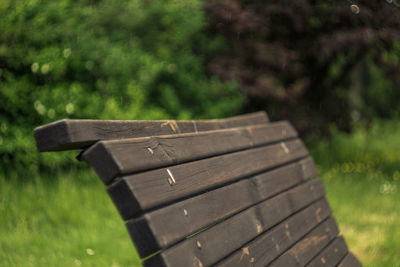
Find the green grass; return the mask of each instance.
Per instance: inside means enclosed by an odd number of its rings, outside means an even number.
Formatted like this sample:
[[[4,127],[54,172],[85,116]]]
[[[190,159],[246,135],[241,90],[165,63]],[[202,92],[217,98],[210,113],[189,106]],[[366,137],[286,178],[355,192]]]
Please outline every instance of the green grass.
[[[351,251],[360,259],[365,266],[375,266],[396,267],[400,266],[400,214],[399,210],[400,196],[398,193],[383,193],[384,182],[376,181],[371,181],[365,182],[362,177],[355,177],[350,175],[336,176],[330,180],[324,180],[328,199],[330,203],[342,234],[345,238]],[[400,182],[395,182],[390,186],[399,188]]]
[[[53,177],[44,174],[42,178],[36,177],[23,181],[0,177],[0,266],[140,266],[140,261],[132,244],[123,222],[106,193],[103,185],[92,171],[70,172],[61,171]],[[336,132],[330,141],[322,142],[313,145],[311,151],[321,170],[321,175],[325,184],[328,198],[340,228],[350,248],[366,266],[385,267],[400,266],[400,191],[400,122],[376,122],[370,130],[358,129],[350,136]]]
[[[400,125],[399,121],[383,122],[375,121],[368,130],[362,127],[357,128],[353,133],[349,135],[334,131],[332,140],[316,143],[311,150],[315,160],[319,165],[329,201],[342,233],[346,239],[351,251],[355,253],[365,266],[388,267],[400,267],[400,261],[400,161]]]
[[[140,262],[123,222],[105,191],[104,187],[93,172],[82,172],[78,174],[74,173],[62,174],[57,180],[47,176],[42,179],[34,178],[28,182],[5,181],[4,178],[0,178],[0,266],[137,266],[141,266]]]

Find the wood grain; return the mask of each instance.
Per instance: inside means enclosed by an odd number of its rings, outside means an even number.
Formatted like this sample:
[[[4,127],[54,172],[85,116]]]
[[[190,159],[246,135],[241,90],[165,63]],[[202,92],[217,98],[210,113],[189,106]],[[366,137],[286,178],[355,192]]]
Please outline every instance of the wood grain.
[[[261,235],[252,241],[246,244],[214,266],[222,267],[243,266],[253,267],[254,266],[266,266],[283,253],[300,239],[308,232],[327,218],[331,214],[331,210],[325,199],[322,199],[299,213],[295,214],[269,231]],[[243,251],[248,251],[248,257],[243,258]]]
[[[333,218],[329,218],[324,222],[319,225],[278,258],[271,263],[270,267],[304,266],[314,257],[327,245],[336,237],[339,232],[335,221]]]
[[[74,149],[88,149],[79,156],[91,164],[107,186],[107,190],[123,218],[141,257],[149,257],[143,262],[146,267],[163,266],[173,267],[240,266],[324,266],[356,267],[362,264],[350,253],[343,238],[337,236],[338,230],[325,197],[325,192],[320,179],[307,180],[317,174],[315,165],[293,127],[287,122],[270,123],[265,111],[225,119],[193,121],[176,121],[172,120],[152,121],[62,120],[35,129],[35,137],[39,151],[52,151]]]
[[[108,187],[108,191],[115,204],[122,215],[134,216],[141,212],[185,198],[203,191],[218,187],[228,183],[236,181],[247,176],[253,175],[304,157],[308,154],[302,142],[298,139],[294,140],[256,148],[219,156],[169,167],[132,175],[124,176],[120,179]]]
[[[348,249],[343,237],[339,236],[333,241],[322,251],[308,264],[305,266],[310,267],[317,267],[321,266],[328,267],[333,267],[338,265],[348,252]]]
[[[83,153],[82,158],[86,161],[93,167],[104,183],[109,184],[113,178],[120,175],[138,172],[153,169],[200,159],[259,146],[296,137],[297,133],[291,125],[284,120],[283,122],[271,123],[259,125],[204,132],[183,134],[115,140],[97,142]]]
[[[185,267],[194,266],[198,266],[197,261],[203,266],[209,266],[216,263],[222,258],[234,251],[283,220],[299,210],[324,196],[325,192],[320,179],[315,179],[263,202],[243,211],[216,225],[163,251],[159,254],[155,256],[161,258],[165,266]],[[321,209],[321,215],[323,212],[330,213],[330,209],[326,206],[326,202],[319,202],[312,209],[315,215],[316,210]],[[145,262],[145,266],[154,266],[152,258]],[[308,216],[301,214],[301,221],[304,221]],[[288,231],[292,231],[296,228],[288,228]],[[159,263],[160,259],[154,261]]]
[[[186,121],[164,120],[157,121],[111,120],[88,120],[66,119],[58,121],[38,127],[34,131],[36,141],[38,150],[42,152],[47,151],[55,151],[77,149],[85,148],[100,140],[107,140],[139,137],[152,136],[168,135],[180,133],[188,133],[230,128],[262,124],[269,121],[266,112],[257,112],[225,119]]]
[[[287,165],[240,181],[173,204],[148,213],[138,218],[127,221],[127,228],[130,233],[132,238],[141,257],[145,257],[163,248],[166,248],[192,234],[210,225],[217,223],[223,219],[286,190],[299,184],[311,177],[317,175],[317,170],[313,161],[310,157]]]

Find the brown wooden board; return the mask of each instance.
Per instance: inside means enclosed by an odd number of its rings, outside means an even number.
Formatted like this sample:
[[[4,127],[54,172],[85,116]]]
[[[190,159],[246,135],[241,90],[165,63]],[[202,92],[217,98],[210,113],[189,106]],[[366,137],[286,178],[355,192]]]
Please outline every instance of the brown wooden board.
[[[325,199],[322,199],[309,207],[298,213],[293,215],[269,231],[261,235],[252,241],[246,244],[214,266],[222,267],[221,266],[227,267],[238,266],[242,267],[245,266],[251,267],[256,266],[267,266],[280,255],[312,229],[327,218],[331,213],[329,206]],[[246,252],[246,258],[244,258],[243,252]]]
[[[317,267],[321,266],[328,267],[333,267],[338,265],[348,252],[348,248],[342,236],[338,237],[333,241],[322,251],[308,264],[305,266],[310,267]]]
[[[284,120],[283,122],[271,123],[259,125],[196,133],[181,134],[161,136],[102,141],[95,144],[88,149],[83,153],[82,158],[94,167],[95,171],[107,185],[112,179],[118,175],[132,173],[187,162],[230,152],[242,150],[296,137],[297,133],[291,125]]]
[[[125,176],[109,186],[107,190],[121,214],[132,216],[141,212],[147,210],[179,200],[184,198],[240,179],[287,163],[304,157],[308,154],[303,144],[299,139],[293,140],[272,145],[260,147],[224,155],[178,165],[137,174]]]
[[[323,197],[325,193],[322,183],[318,178],[263,202],[243,211],[216,225],[163,251],[155,256],[144,262],[146,266],[172,266],[176,267],[203,266],[209,266],[215,263],[233,251],[240,248],[245,244],[292,214],[309,205],[315,201]],[[314,217],[317,210],[320,209],[320,216],[330,212],[326,202],[323,201],[313,206]],[[285,229],[294,235],[296,227]],[[309,216],[302,216],[302,222]]]
[[[299,184],[311,177],[317,175],[317,170],[313,161],[310,157],[287,165],[240,181],[173,204],[169,206],[147,213],[143,216],[127,221],[127,227],[129,232],[141,257],[145,257],[163,248],[168,247],[177,242],[207,226],[217,223],[221,220],[255,204],[273,196]]]
[[[361,267],[362,265],[358,260],[352,253],[348,253],[342,260],[339,264],[338,267]]]
[[[271,267],[304,266],[327,245],[336,237],[339,232],[335,220],[332,218],[330,218],[315,228],[299,241],[291,248],[284,253],[280,257],[270,264]]]
[[[36,141],[39,151],[54,151],[86,148],[97,141],[104,140],[141,137],[148,136],[156,136],[183,133],[197,132],[246,126],[267,123],[269,120],[265,112],[258,112],[225,119],[210,120],[184,121],[167,120],[157,121],[133,121],[127,120],[123,121],[113,120],[88,120],[66,119],[58,121],[38,127],[34,131]]]

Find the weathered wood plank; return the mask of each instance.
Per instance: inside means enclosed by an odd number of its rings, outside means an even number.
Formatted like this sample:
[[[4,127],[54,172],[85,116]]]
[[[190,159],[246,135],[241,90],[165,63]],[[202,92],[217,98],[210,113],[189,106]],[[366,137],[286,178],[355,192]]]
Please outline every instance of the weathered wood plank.
[[[338,265],[339,263],[345,256],[348,252],[348,249],[343,237],[339,236],[333,241],[322,251],[308,264],[305,266],[310,267],[317,267],[321,266],[328,267],[333,267]]]
[[[245,244],[260,234],[306,206],[323,197],[325,193],[322,183],[318,178],[307,183],[290,190],[239,213],[206,230],[163,251],[159,254],[145,262],[145,266],[171,266],[169,267],[209,266],[214,264],[222,258],[235,250],[240,248]],[[317,202],[312,209],[314,216],[319,208],[322,216],[330,211],[325,201]],[[302,212],[300,216],[302,224],[307,219],[308,215],[313,216],[310,212],[305,215]],[[289,234],[296,234],[295,228],[291,228],[287,225],[286,229]],[[161,262],[163,262],[163,265],[153,265]]]
[[[103,181],[107,184],[118,175],[132,173],[200,159],[217,155],[267,144],[296,137],[297,133],[291,125],[285,121],[282,122],[271,123],[260,125],[204,132],[140,138],[104,141],[96,143],[83,153],[82,159],[90,163]]]
[[[306,209],[292,216],[269,231],[263,234],[233,253],[214,266],[223,267],[227,267],[238,266],[242,267],[246,266],[250,267],[267,266],[275,259],[295,243],[308,232],[327,218],[331,213],[329,206],[325,199],[322,199]],[[246,258],[244,258],[243,254],[244,250],[248,254]]]
[[[308,262],[336,237],[339,232],[335,221],[333,218],[329,218],[324,222],[310,232],[293,246],[283,254],[270,265],[272,267],[303,266]]]
[[[123,177],[106,188],[121,214],[126,214],[132,216],[146,210],[170,203],[197,193],[217,187],[222,185],[284,164],[304,157],[308,154],[301,140],[298,139],[277,144],[270,145],[219,156],[169,167]]]
[[[317,170],[313,161],[310,157],[291,164],[255,176],[205,193],[197,196],[145,214],[145,215],[127,222],[127,227],[135,244],[140,256],[145,257],[163,248],[168,247],[177,242],[207,226],[211,225],[252,205],[267,199],[292,187],[301,183],[311,177],[317,175]]]
[[[340,263],[339,263],[338,267],[361,267],[362,265],[358,260],[352,253],[348,253]]]
[[[258,112],[225,119],[209,120],[185,121],[165,120],[159,121],[99,120],[86,120],[66,119],[38,127],[34,131],[37,146],[39,151],[54,151],[86,148],[97,141],[104,140],[166,135],[214,130],[246,126],[267,123],[269,120],[265,112]]]

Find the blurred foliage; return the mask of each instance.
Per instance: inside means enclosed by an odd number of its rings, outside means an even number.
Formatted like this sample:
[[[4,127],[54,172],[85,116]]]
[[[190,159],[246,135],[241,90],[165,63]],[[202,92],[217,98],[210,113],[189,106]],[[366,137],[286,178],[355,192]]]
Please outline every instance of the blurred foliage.
[[[336,176],[357,175],[363,180],[374,180],[390,182],[396,181],[400,182],[400,164],[398,158],[399,154],[400,140],[397,135],[400,133],[400,121],[387,121],[374,119],[370,124],[368,128],[362,123],[357,124],[354,128],[352,133],[346,133],[339,131],[335,126],[330,129],[332,133],[330,140],[309,140],[314,145],[310,145],[312,154],[316,162],[325,170],[324,177],[330,179]]]
[[[33,127],[64,118],[125,119],[170,119],[216,118],[236,114],[242,105],[243,97],[235,85],[208,78],[205,71],[205,58],[221,44],[217,39],[206,39],[203,33],[206,25],[199,0],[182,1],[142,0],[119,1],[113,0],[62,0],[58,1],[44,0],[1,0],[0,5],[0,149],[1,169],[7,177],[12,174],[27,177],[40,168],[49,169],[70,168],[72,162],[65,155],[38,155],[33,141]],[[15,168],[18,172],[11,172]]]
[[[126,119],[192,119],[225,117],[239,112],[245,104],[248,111],[266,109],[273,119],[289,118],[301,132],[306,130],[319,136],[329,133],[329,126],[334,122],[340,130],[350,130],[353,123],[378,117],[389,118],[400,116],[399,64],[400,50],[400,14],[398,1],[311,1],[307,0],[262,2],[257,0],[243,1],[233,0],[191,1],[131,0],[122,2],[114,0],[1,0],[0,5],[0,157],[3,164],[0,169],[7,176],[25,176],[40,169],[58,169],[71,167],[71,152],[39,155],[34,147],[33,127],[64,118]]]
[[[209,62],[209,71],[225,80],[236,80],[249,98],[247,110],[266,109],[273,119],[282,118],[290,119],[301,132],[313,130],[325,134],[329,134],[329,125],[334,123],[342,130],[351,130],[352,122],[364,119],[368,120],[375,116],[388,118],[399,114],[400,84],[400,43],[400,5],[398,1],[367,0],[347,1],[320,0],[316,1],[306,0],[263,1],[255,0],[243,1],[237,0],[213,0],[206,3],[207,14],[210,21],[210,34],[225,37],[226,47]]]

